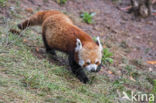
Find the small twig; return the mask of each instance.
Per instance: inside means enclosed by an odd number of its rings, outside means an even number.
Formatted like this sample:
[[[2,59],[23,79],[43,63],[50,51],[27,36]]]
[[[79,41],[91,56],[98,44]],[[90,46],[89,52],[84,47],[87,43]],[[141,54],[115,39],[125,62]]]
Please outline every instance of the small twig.
[[[119,10],[127,12],[125,11],[127,11],[132,8],[132,6],[128,6],[124,8],[117,7]]]
[[[5,45],[9,44],[8,43],[8,35],[10,34],[6,33],[6,44]],[[7,22],[7,27],[5,28],[8,28],[8,19],[7,21],[6,24]]]
[[[2,53],[10,53],[5,51],[0,51],[0,55]]]

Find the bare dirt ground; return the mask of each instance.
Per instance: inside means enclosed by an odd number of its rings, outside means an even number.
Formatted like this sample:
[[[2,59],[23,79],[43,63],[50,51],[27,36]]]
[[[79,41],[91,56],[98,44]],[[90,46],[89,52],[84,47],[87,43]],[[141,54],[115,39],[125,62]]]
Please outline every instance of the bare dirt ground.
[[[53,0],[23,0],[19,2],[18,1],[10,0],[5,7],[0,7],[0,18],[4,18],[2,16],[8,18],[16,24],[20,22],[34,13],[40,10],[59,10],[63,12],[69,16],[73,20],[76,25],[92,36],[100,36],[104,48],[109,48],[113,55],[114,63],[108,66],[103,65],[102,71],[98,74],[108,76],[112,81],[117,80],[122,76],[127,73],[123,68],[127,65],[131,65],[135,66],[136,71],[140,71],[146,74],[146,72],[149,73],[150,78],[155,79],[156,77],[156,65],[148,64],[147,65],[147,61],[152,61],[156,60],[156,16],[152,16],[147,18],[140,18],[136,20],[133,14],[129,14],[118,9],[117,10],[117,6],[124,7],[130,4],[128,0],[122,0],[122,3],[117,2],[113,2],[109,0],[68,0],[64,5],[60,5]],[[90,12],[95,12],[96,14],[93,19],[95,23],[89,24],[84,23],[80,17],[80,14],[85,11]],[[135,88],[139,90],[148,92],[152,91],[152,88],[148,88],[142,87],[136,85],[126,84],[125,82],[124,86],[131,89]],[[44,57],[44,55],[37,52],[32,47],[33,54],[40,58]],[[41,34],[41,29],[37,29],[37,30],[33,28],[34,33]],[[34,42],[29,41],[31,45],[35,46]],[[0,26],[4,26],[4,22],[2,20]],[[32,11],[28,11],[27,9],[32,9]],[[15,5],[19,5],[16,9]],[[53,60],[50,61],[55,64]],[[111,73],[108,71],[112,71]],[[154,7],[155,9],[155,4]]]

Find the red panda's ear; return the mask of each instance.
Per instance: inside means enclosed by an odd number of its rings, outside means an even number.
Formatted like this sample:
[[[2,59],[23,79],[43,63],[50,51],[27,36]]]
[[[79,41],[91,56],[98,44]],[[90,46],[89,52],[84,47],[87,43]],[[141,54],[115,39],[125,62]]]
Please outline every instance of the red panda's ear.
[[[102,44],[101,44],[99,36],[97,37],[96,38],[96,43],[100,48],[100,50],[104,49],[102,48]]]
[[[77,52],[82,49],[82,44],[80,40],[80,39],[77,38],[76,40],[76,44],[75,51]]]

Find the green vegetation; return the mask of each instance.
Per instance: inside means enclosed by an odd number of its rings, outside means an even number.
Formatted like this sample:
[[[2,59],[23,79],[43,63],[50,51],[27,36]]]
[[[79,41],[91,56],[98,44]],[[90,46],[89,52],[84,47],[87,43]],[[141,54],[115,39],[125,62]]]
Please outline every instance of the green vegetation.
[[[97,14],[93,12],[94,13],[92,13],[85,12],[81,14],[81,16],[83,19],[83,21],[89,24],[93,23],[93,17]]]
[[[115,80],[113,83],[113,85],[114,89],[112,90],[117,90],[118,89],[123,91],[124,87],[124,85],[123,87],[124,82],[121,78],[120,80]]]
[[[153,92],[156,96],[156,79],[154,79],[153,82]]]
[[[5,6],[5,3],[8,1],[6,0],[0,0],[0,6]]]
[[[57,3],[60,4],[64,4],[68,1],[66,0],[57,0]]]
[[[111,65],[113,63],[113,59],[112,58],[113,54],[110,52],[108,48],[104,48],[103,51],[103,55],[102,60],[104,64],[110,63]]]
[[[0,33],[0,53],[1,51],[0,58],[0,97],[2,97],[2,102],[11,102],[15,100],[18,100],[18,102],[54,102],[64,103],[69,102],[77,102],[82,103],[95,102],[99,102],[101,103],[106,101],[112,103],[110,102],[114,102],[113,98],[114,98],[112,90],[113,87],[111,87],[112,83],[110,81],[110,83],[105,80],[105,76],[99,75],[101,76],[96,76],[96,74],[91,74],[89,73],[88,75],[92,82],[86,85],[82,83],[68,70],[65,68],[69,68],[66,65],[62,66],[56,64],[52,62],[49,62],[49,58],[47,54],[39,54],[45,56],[44,58],[39,58],[35,55],[34,50],[35,48],[27,46],[29,45],[33,46],[38,45],[38,46],[43,45],[42,42],[41,36],[35,36],[38,35],[38,34],[28,29],[23,32],[22,33],[22,37],[18,35],[12,34],[7,32],[8,28],[4,28],[0,30],[4,30]],[[27,42],[26,42],[22,40],[27,39]],[[60,56],[62,55],[57,55]]]
[[[121,1],[123,0],[112,0],[112,2],[119,3],[123,2]]]

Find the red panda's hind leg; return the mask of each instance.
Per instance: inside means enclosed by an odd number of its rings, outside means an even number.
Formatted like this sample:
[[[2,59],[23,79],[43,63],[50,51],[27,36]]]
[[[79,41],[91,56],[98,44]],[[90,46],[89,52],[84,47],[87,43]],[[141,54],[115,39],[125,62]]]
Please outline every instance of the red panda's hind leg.
[[[35,22],[30,19],[28,19],[23,22],[17,25],[19,29],[24,30],[26,28],[35,24]]]
[[[49,53],[56,56],[56,53],[54,49],[50,47],[49,46],[46,39],[44,32],[43,31],[42,37],[45,48],[47,53]]]

